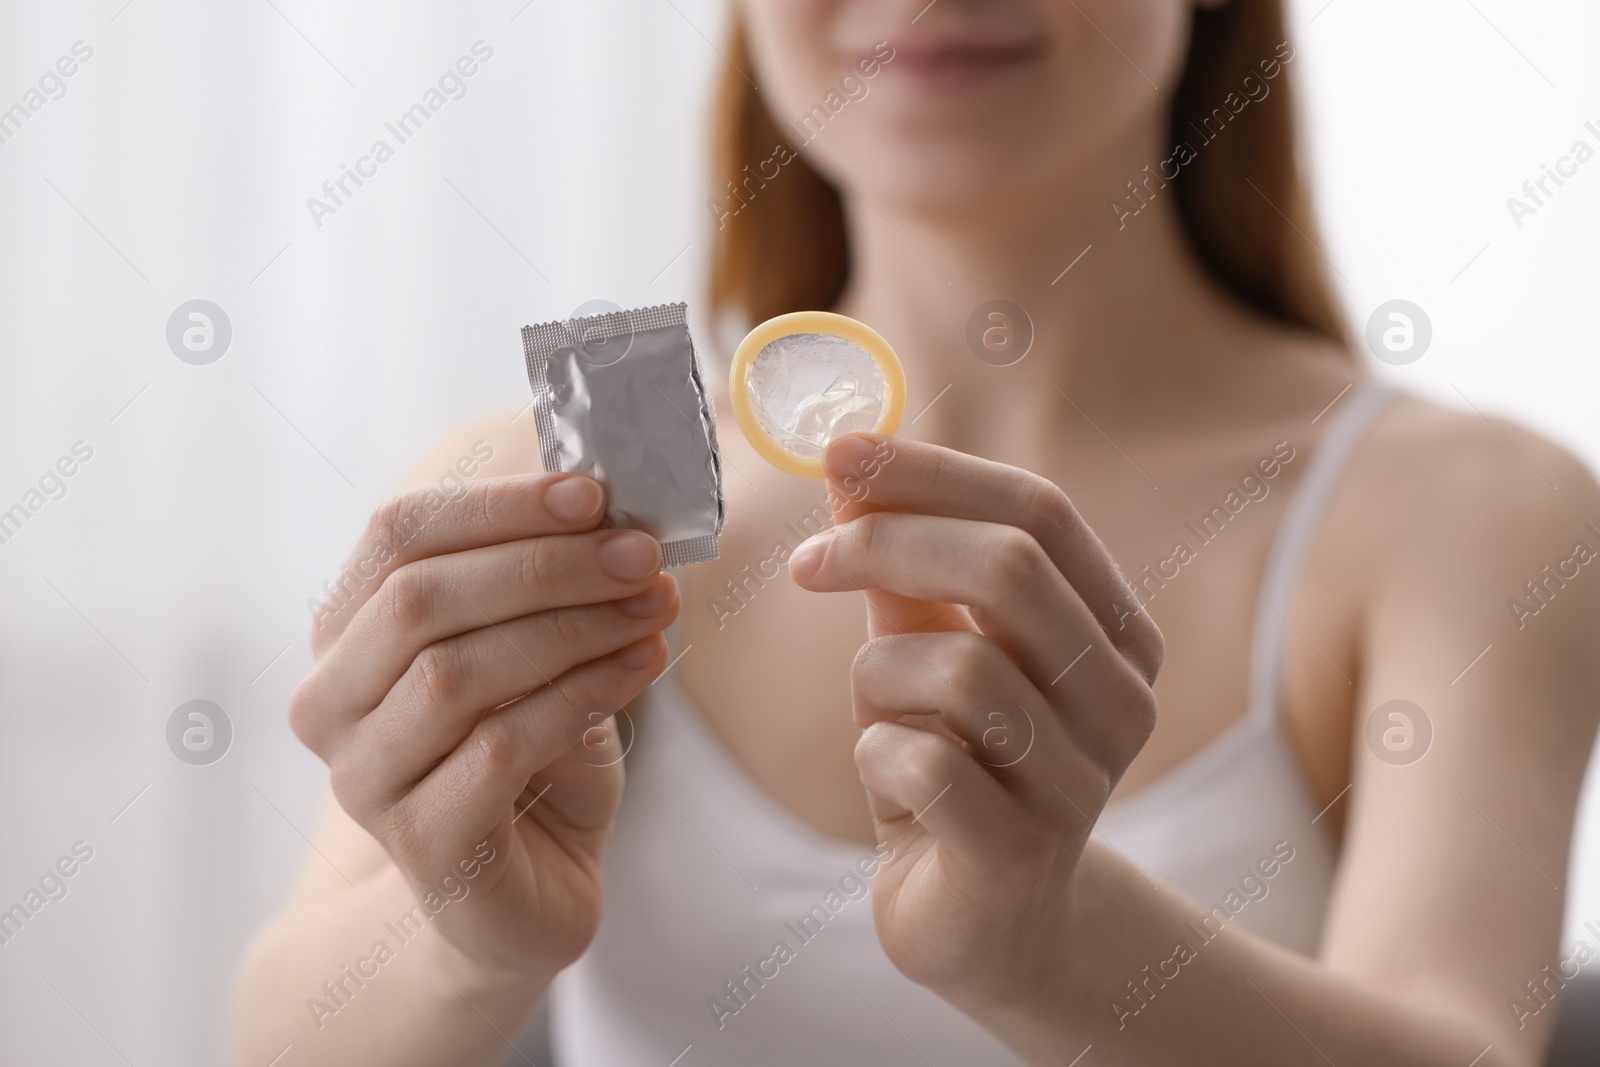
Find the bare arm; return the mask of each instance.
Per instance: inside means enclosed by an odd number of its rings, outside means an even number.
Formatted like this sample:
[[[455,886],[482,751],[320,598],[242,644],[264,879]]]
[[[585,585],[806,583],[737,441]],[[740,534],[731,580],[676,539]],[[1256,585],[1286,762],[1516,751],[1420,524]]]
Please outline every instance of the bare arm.
[[[547,984],[592,938],[601,907],[601,859],[623,780],[615,756],[579,749],[616,744],[608,714],[636,695],[665,665],[663,630],[678,610],[676,583],[659,571],[659,549],[638,532],[593,529],[602,511],[599,488],[585,479],[520,474],[515,452],[499,464],[511,471],[440,494],[433,463],[423,468],[422,487],[379,510],[313,628],[316,668],[295,693],[289,716],[298,736],[330,765],[333,796],[314,854],[286,909],[254,944],[241,975],[236,1046],[241,1062],[269,1063],[291,1045],[296,1064],[499,1064]],[[554,488],[587,482],[592,506],[563,509]],[[441,454],[441,470],[495,449],[479,441]],[[472,462],[472,474],[498,474],[494,465]]]
[[[1506,605],[1546,563],[1600,549],[1600,490],[1574,460],[1531,435],[1459,419],[1388,448],[1373,509],[1372,584],[1359,642],[1351,817],[1320,959],[1308,959],[1233,927],[1204,942],[1190,928],[1206,908],[1148,880],[1090,833],[1090,825],[1152,724],[1159,635],[1107,625],[1120,579],[1101,545],[1056,488],[1029,474],[926,445],[894,441],[894,458],[873,463],[864,505],[847,505],[836,527],[795,550],[794,579],[814,591],[869,589],[871,633],[852,674],[856,721],[865,728],[855,754],[881,840],[894,848],[873,890],[877,931],[891,959],[1041,1067],[1071,1062],[1092,1043],[1094,1063],[1360,1064],[1364,1067],[1532,1067],[1540,1061],[1552,1012],[1519,1011],[1513,1004],[1557,957],[1563,882],[1576,799],[1595,731],[1600,682],[1592,643],[1600,629],[1600,566],[1571,578],[1523,628]],[[1396,697],[1423,707],[1435,734],[1429,753],[1406,767],[1380,760],[1365,738],[1367,712]],[[997,767],[979,758],[985,742],[970,709],[1000,698],[1037,728],[1030,758]],[[871,459],[871,447],[835,442],[828,455],[837,475]],[[1161,968],[1151,1003],[1130,1019],[1128,985]],[[1062,685],[1052,686],[1063,646],[1094,650]]]
[[[266,1064],[291,1044],[296,1064],[500,1064],[548,982],[533,980],[500,981],[480,971],[429,924],[414,936],[394,922],[412,914],[418,896],[376,840],[346,815],[329,796],[328,814],[303,878],[282,915],[258,937],[245,964],[239,991],[238,1062]],[[391,949],[391,957],[379,964],[373,950],[380,941]]]
[[[1600,548],[1600,494],[1589,474],[1567,455],[1513,426],[1502,427],[1526,459],[1480,423],[1415,442],[1419,455],[1438,458],[1428,471],[1397,471],[1391,499],[1403,535],[1377,575],[1362,636],[1348,830],[1319,960],[1307,959],[1233,928],[1204,943],[1187,927],[1205,908],[1174,893],[1158,891],[1110,850],[1091,846],[1085,853],[1060,985],[1027,1009],[977,1013],[1038,1063],[1057,1062],[1093,1042],[1100,1063],[1174,1062],[1203,1051],[1206,1062],[1530,1067],[1541,1062],[1553,1015],[1531,991],[1564,956],[1558,943],[1574,809],[1595,733],[1600,684],[1595,645],[1600,631],[1600,565],[1569,564],[1544,588],[1542,608],[1524,584]],[[1366,735],[1368,713],[1396,697],[1421,707],[1434,736],[1424,759],[1400,765],[1378,758]],[[1125,983],[1177,958],[1180,943],[1194,951],[1137,1017],[1121,1016],[1114,1005],[1130,999]],[[1539,611],[1535,617],[1512,609],[1512,597]]]

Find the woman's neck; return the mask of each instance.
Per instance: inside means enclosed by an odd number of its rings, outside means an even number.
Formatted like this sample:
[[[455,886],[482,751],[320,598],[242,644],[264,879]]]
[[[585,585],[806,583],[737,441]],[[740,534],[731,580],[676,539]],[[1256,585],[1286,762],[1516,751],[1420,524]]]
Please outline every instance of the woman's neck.
[[[1202,272],[1181,231],[1174,188],[1156,191],[1138,215],[1118,218],[1107,191],[1119,188],[1114,163],[1074,184],[1084,192],[996,204],[954,219],[845,190],[853,262],[852,277],[839,309],[872,324],[895,345],[907,367],[909,394],[903,432],[981,454],[998,455],[1052,445],[1074,404],[1098,423],[1122,426],[1161,408],[1162,393],[1192,389],[1191,366],[1203,361],[1213,377],[1252,324]],[[1026,331],[1027,325],[978,313],[997,300],[1023,309],[1034,333],[1026,358],[1007,367],[1004,349],[985,360],[968,340],[970,322],[980,335],[987,329]]]

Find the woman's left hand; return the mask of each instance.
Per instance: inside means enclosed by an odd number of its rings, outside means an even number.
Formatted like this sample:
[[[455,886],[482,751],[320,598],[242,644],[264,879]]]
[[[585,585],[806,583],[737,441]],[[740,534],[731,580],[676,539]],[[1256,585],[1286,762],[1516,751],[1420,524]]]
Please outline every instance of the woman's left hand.
[[[928,444],[856,434],[833,443],[826,454],[837,525],[797,549],[789,564],[796,583],[813,591],[867,590],[870,636],[852,665],[855,722],[865,729],[854,753],[880,839],[894,850],[875,883],[873,905],[878,935],[889,957],[904,974],[968,1010],[1020,1005],[1056,984],[1066,955],[1076,871],[1090,832],[1111,792],[1154,728],[1157,705],[1151,689],[1163,656],[1163,640],[1105,549],[1058,487],[1037,475]]]

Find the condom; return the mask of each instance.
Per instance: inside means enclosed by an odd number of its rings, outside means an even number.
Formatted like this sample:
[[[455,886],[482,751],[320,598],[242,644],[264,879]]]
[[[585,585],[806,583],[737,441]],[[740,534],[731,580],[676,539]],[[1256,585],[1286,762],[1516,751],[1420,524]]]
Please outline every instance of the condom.
[[[826,477],[822,457],[829,442],[848,433],[867,431],[888,435],[897,430],[904,406],[905,385],[903,368],[889,344],[871,328],[849,317],[827,312],[796,312],[772,318],[752,330],[736,349],[728,387],[736,419],[750,444],[772,465],[791,474],[815,478]]]
[[[714,412],[686,322],[684,303],[576,317],[522,328],[526,365],[533,394],[532,409],[545,471],[583,473],[607,484],[608,508],[602,525],[645,530],[661,543],[662,565],[670,567],[718,559],[718,539],[726,517]]]

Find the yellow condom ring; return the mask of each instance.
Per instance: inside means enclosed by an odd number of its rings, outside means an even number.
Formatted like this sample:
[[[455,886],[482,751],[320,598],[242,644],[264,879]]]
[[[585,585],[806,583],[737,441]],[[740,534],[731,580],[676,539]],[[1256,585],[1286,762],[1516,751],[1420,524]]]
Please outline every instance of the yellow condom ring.
[[[830,312],[808,311],[785,314],[768,320],[749,332],[740,344],[733,357],[729,383],[730,399],[737,420],[747,440],[770,464],[786,472],[804,477],[823,478],[827,475],[821,458],[799,455],[780,444],[765,428],[750,381],[759,356],[775,342],[800,335],[821,335],[850,343],[870,358],[882,382],[881,408],[872,432],[891,436],[897,429],[904,410],[905,382],[903,367],[888,342],[868,326],[851,318]]]

